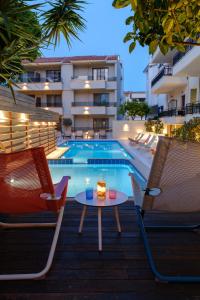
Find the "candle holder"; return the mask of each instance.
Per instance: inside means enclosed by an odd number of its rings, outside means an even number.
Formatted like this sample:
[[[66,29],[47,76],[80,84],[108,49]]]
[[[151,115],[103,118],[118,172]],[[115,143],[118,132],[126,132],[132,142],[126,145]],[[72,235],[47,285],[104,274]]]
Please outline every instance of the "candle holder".
[[[92,187],[88,187],[87,189],[86,187],[86,199],[88,200],[92,200],[93,198],[93,188]]]
[[[114,199],[112,200],[116,199],[116,190],[112,188],[110,188],[109,191],[109,199]]]
[[[106,198],[106,182],[102,180],[103,181],[98,181],[97,184],[97,198],[100,199],[105,200]]]

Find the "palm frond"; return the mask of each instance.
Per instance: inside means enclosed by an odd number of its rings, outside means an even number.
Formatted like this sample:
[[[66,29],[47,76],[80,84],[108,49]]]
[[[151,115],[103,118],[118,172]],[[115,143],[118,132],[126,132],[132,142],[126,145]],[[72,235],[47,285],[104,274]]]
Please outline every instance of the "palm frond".
[[[46,39],[48,44],[52,43],[55,45],[60,42],[60,37],[62,33],[69,47],[71,46],[71,38],[79,39],[78,34],[79,31],[83,31],[85,28],[85,20],[80,14],[83,10],[83,5],[87,3],[83,0],[57,0],[50,4],[52,8],[41,15],[44,21],[42,25],[44,30],[44,36]]]

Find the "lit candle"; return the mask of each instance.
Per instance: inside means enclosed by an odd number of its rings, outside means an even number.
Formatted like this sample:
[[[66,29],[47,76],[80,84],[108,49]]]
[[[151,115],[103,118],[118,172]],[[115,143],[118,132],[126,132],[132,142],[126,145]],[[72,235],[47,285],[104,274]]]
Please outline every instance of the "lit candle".
[[[102,180],[103,181],[98,181],[97,184],[97,198],[104,200],[106,197],[106,182]]]

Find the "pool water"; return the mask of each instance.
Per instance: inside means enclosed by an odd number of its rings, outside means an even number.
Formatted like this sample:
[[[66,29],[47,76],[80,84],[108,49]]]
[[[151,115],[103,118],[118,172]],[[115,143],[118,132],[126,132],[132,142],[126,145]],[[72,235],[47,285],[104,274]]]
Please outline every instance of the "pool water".
[[[101,159],[105,158],[110,159],[108,158],[115,159],[130,159],[132,158],[120,144],[116,141],[71,141],[64,143],[59,147],[65,146],[69,147],[69,150],[64,153],[61,158],[73,158],[74,163],[86,163],[88,158],[101,158]]]
[[[133,196],[131,181],[129,174],[129,172],[133,172],[137,177],[142,186],[145,186],[145,181],[135,168],[131,166],[125,165],[110,165],[104,164],[106,165],[98,164],[93,165],[83,164],[75,164],[73,165],[49,165],[54,184],[55,183],[59,182],[63,176],[71,176],[71,180],[69,182],[68,193],[68,197],[74,197],[78,193],[84,191],[88,187],[92,187],[96,190],[96,185],[98,180],[104,179],[106,182],[107,188],[113,188],[125,193],[129,196]]]

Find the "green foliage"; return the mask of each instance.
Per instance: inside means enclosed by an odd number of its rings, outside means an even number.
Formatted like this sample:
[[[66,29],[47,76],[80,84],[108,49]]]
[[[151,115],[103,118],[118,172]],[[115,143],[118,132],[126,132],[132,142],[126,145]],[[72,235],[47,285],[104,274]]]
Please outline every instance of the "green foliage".
[[[161,134],[164,128],[164,125],[162,121],[158,119],[156,120],[150,119],[146,121],[144,125],[147,132],[155,132],[157,134]]]
[[[183,126],[174,130],[172,133],[174,137],[178,138],[183,141],[193,141],[200,142],[200,118],[194,118],[186,122],[185,122]]]
[[[147,103],[136,101],[128,101],[124,103],[119,107],[119,108],[118,112],[123,115],[129,117],[130,117],[134,120],[136,116],[140,116],[141,117],[141,121],[144,116],[146,117],[149,112],[150,111],[148,106]]]
[[[22,1],[9,0],[7,1],[0,1],[0,81],[11,80],[9,79],[14,78],[15,75],[23,72],[23,68],[21,64],[21,60],[28,59],[33,60],[40,55],[39,46],[42,33],[36,13],[31,10],[38,6],[28,6]]]
[[[175,48],[179,51],[185,51],[185,47],[189,42],[184,41],[189,38],[193,39],[199,46],[200,38],[199,40],[200,26],[200,3],[196,0],[173,0],[169,1],[163,0],[150,0],[146,1],[138,0],[114,0],[112,5],[116,8],[123,8],[129,6],[130,4],[132,13],[126,20],[126,25],[131,25],[131,30],[126,35],[123,42],[130,42],[129,51],[132,52],[137,42],[142,46],[148,45],[150,53],[154,53],[158,46],[163,54],[165,54],[171,49]]]
[[[43,13],[41,17],[45,20],[42,26],[44,31],[44,35],[48,42],[48,43],[53,42],[55,46],[60,40],[60,35],[63,34],[68,45],[71,46],[71,38],[79,39],[78,35],[78,31],[82,31],[85,27],[84,20],[79,13],[83,11],[82,7],[85,3],[85,1],[79,0],[54,0],[51,4],[51,9]]]
[[[144,125],[145,127],[146,132],[153,132],[154,130],[153,131],[154,121],[149,119],[149,120],[146,121]]]
[[[157,119],[159,120],[155,120],[154,123],[154,132],[157,134],[161,134],[163,132],[164,126],[164,125],[161,120]]]
[[[66,127],[70,127],[72,124],[72,120],[69,118],[63,118],[63,125]]]
[[[35,0],[0,0],[0,82],[7,82],[10,86],[14,83],[16,75],[24,72],[22,61],[25,60],[33,61],[41,54],[40,49],[53,43],[55,45],[59,42],[61,33],[65,38],[66,42],[70,47],[72,38],[78,38],[78,31],[83,30],[85,26],[84,23],[84,19],[80,16],[79,12],[82,11],[82,6],[86,2],[79,0],[56,0],[48,2],[49,10],[44,12],[41,8],[42,4],[33,4],[39,2]]]

